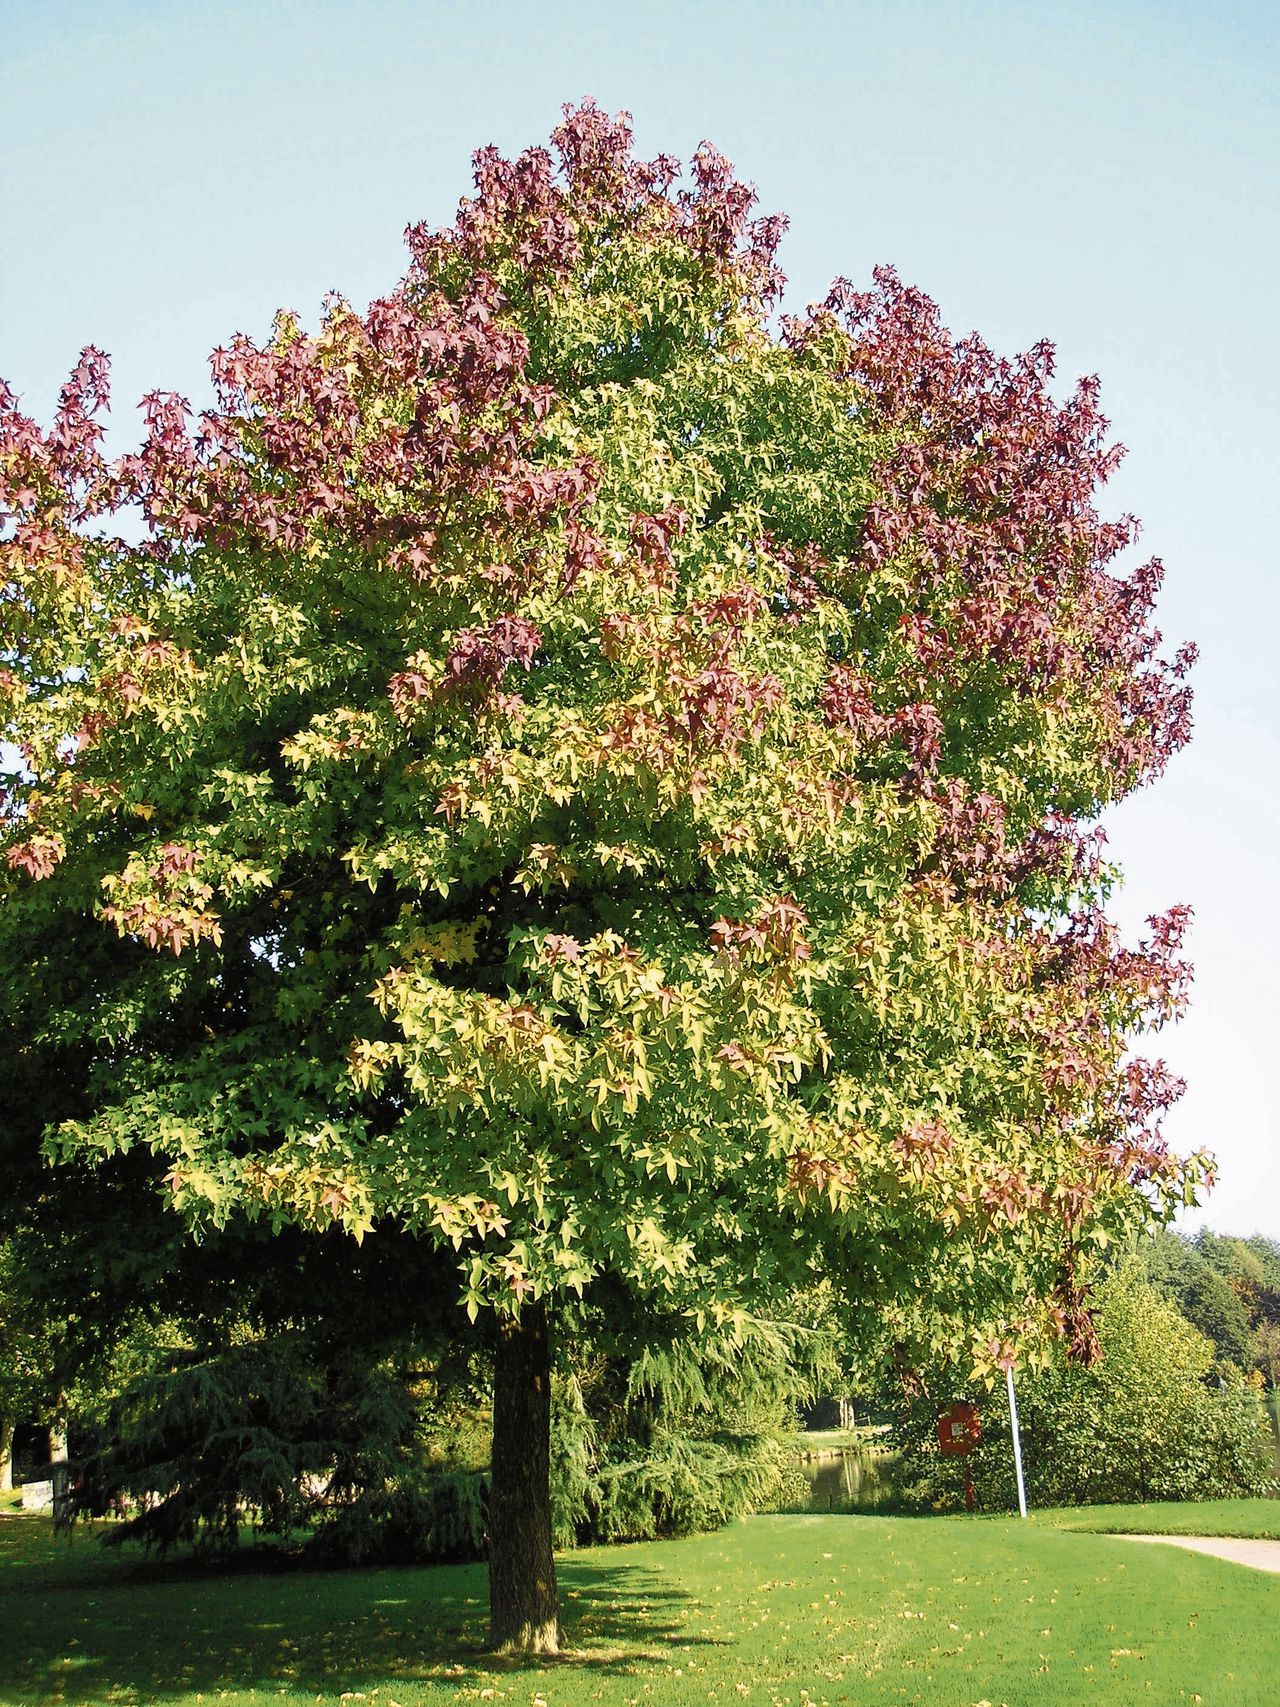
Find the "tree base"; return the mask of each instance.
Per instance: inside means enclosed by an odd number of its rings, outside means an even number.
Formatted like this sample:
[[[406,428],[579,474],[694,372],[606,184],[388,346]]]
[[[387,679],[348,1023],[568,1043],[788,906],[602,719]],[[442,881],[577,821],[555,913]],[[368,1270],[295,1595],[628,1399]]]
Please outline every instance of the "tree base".
[[[540,1624],[526,1623],[516,1632],[490,1651],[502,1656],[559,1656],[561,1652],[558,1619],[554,1618]]]

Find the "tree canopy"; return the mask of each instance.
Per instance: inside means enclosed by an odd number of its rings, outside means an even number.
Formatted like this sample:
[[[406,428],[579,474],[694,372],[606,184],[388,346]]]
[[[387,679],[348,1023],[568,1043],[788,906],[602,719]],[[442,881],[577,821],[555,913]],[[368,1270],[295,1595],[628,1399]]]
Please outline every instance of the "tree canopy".
[[[1218,1358],[1244,1368],[1256,1361],[1266,1370],[1276,1358],[1265,1350],[1271,1339],[1266,1329],[1280,1322],[1280,1244],[1259,1235],[1249,1239],[1215,1234],[1205,1227],[1192,1240],[1167,1230],[1138,1248],[1144,1278],[1174,1301],[1183,1315],[1213,1342]]]
[[[1184,907],[1127,947],[1104,912],[1111,875],[1092,825],[1101,809],[1155,776],[1189,734],[1188,647],[1165,662],[1151,618],[1160,565],[1117,569],[1137,524],[1100,518],[1095,496],[1118,459],[1090,379],[1058,402],[1047,343],[1012,361],[946,331],[932,302],[884,269],[864,292],[841,280],[806,314],[779,315],[781,218],[753,218],[753,192],[704,144],[681,188],[677,161],[634,157],[628,125],[587,103],[514,162],[486,148],[453,227],[411,227],[405,280],[364,312],[334,297],[313,332],[284,312],[265,345],[240,335],[212,355],[213,406],[153,392],[141,449],[109,463],[100,449],[108,364],[87,348],[46,431],[0,393],[0,502],[6,510],[0,682],[6,736],[23,755],[3,794],[3,946],[25,1039],[88,1059],[84,1108],[48,1131],[55,1157],[151,1152],[173,1208],[197,1229],[241,1216],[365,1236],[388,1221],[457,1252],[460,1301],[530,1331],[548,1302],[604,1278],[730,1330],[817,1273],[908,1345],[962,1347],[988,1371],[1046,1332],[1088,1348],[1087,1251],[1190,1195],[1206,1164],[1168,1153],[1159,1119],[1180,1088],[1160,1064],[1125,1059],[1131,1039],[1182,1006]]]

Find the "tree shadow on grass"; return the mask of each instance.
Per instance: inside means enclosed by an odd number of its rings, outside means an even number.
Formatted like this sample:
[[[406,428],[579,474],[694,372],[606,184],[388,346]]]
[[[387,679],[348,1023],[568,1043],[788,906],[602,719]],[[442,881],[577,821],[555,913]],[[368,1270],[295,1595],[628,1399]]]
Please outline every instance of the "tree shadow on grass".
[[[562,1560],[560,1574],[567,1652],[561,1660],[499,1659],[483,1651],[487,1620],[487,1581],[483,1565],[326,1572],[217,1572],[185,1562],[166,1566],[101,1559],[95,1572],[89,1559],[33,1561],[26,1573],[5,1572],[0,1582],[0,1702],[7,1707],[88,1707],[113,1698],[143,1704],[254,1688],[299,1701],[396,1686],[433,1686],[444,1696],[487,1679],[538,1676],[567,1665],[601,1675],[625,1675],[681,1649],[712,1646],[710,1637],[687,1628],[696,1603],[667,1578],[624,1554],[604,1552]]]

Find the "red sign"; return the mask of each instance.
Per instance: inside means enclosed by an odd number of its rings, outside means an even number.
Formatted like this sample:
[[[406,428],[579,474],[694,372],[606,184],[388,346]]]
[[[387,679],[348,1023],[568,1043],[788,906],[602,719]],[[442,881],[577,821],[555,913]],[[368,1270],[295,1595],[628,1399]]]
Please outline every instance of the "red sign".
[[[978,1408],[971,1403],[966,1402],[953,1405],[938,1418],[939,1447],[942,1452],[949,1455],[968,1455],[981,1440],[981,1429]]]

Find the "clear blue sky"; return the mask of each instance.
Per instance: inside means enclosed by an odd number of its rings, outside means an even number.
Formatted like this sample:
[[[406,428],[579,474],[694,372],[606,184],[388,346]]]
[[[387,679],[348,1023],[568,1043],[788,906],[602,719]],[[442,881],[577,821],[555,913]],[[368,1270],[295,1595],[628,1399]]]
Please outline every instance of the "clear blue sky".
[[[1158,786],[1113,814],[1112,845],[1130,877],[1119,911],[1128,926],[1175,900],[1195,905],[1198,978],[1192,1017],[1158,1043],[1192,1087],[1169,1130],[1180,1147],[1215,1147],[1223,1174],[1206,1219],[1223,1231],[1280,1233],[1280,794],[1276,645],[1280,638],[1278,360],[1280,6],[1200,3],[813,4],[798,0],[658,0],[625,9],[582,0],[233,4],[0,0],[0,370],[43,418],[83,342],[113,353],[119,448],[133,439],[136,397],[156,385],[203,397],[206,353],[238,328],[262,336],[282,303],[311,316],[329,287],[361,301],[390,287],[402,269],[401,230],[410,219],[446,221],[469,184],[470,151],[492,140],[508,152],[546,137],[562,102],[587,96],[633,113],[641,149],[687,154],[708,136],[793,224],[782,257],[799,305],[840,272],[860,281],[882,260],[934,295],[957,333],[975,328],[1007,351],[1052,336],[1065,380],[1096,370],[1118,435],[1132,449],[1110,503],[1144,517],[1146,548],[1166,558],[1165,633],[1199,641],[1197,739]]]

